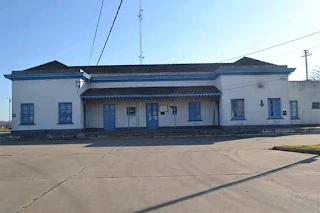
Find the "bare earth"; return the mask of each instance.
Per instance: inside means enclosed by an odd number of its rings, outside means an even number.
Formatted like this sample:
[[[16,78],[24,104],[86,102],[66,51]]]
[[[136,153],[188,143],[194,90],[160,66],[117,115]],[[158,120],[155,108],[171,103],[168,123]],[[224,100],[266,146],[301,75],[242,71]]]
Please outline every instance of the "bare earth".
[[[275,145],[294,144],[319,144],[320,135],[243,138],[182,138],[160,139],[95,140],[87,141],[59,141],[61,144],[52,144],[58,141],[36,141],[37,145],[27,145],[23,144],[5,145],[0,143],[0,212],[32,212],[40,213],[53,212],[83,213],[94,212],[98,213],[106,212],[223,212],[320,212],[320,157],[313,155],[267,150]]]

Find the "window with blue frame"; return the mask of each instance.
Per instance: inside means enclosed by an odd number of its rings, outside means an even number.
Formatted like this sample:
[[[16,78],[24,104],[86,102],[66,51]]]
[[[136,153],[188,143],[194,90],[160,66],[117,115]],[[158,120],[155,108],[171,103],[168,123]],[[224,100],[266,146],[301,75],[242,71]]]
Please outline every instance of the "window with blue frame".
[[[62,124],[72,124],[72,103],[59,103],[59,123]]]
[[[298,108],[298,101],[290,101],[290,109],[291,119],[299,119]]]
[[[231,102],[231,119],[234,120],[243,120],[245,119],[244,108],[244,99],[232,99]]]
[[[269,98],[268,101],[268,118],[274,119],[281,118],[281,107],[280,98]]]
[[[201,121],[201,103],[199,102],[189,102],[189,121]]]
[[[27,104],[21,104],[21,125],[33,125],[34,123],[34,105],[33,103],[29,103]]]

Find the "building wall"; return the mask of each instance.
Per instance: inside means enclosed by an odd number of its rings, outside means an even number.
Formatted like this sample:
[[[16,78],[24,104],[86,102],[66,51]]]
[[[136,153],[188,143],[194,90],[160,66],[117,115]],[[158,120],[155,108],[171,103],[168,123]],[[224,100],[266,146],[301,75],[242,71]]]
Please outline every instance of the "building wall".
[[[290,100],[294,101],[298,101],[298,114],[300,119],[296,120],[291,120],[292,125],[293,124],[320,124],[320,109],[312,109],[312,102],[320,102],[320,82],[318,81],[293,81],[289,82],[289,94]]]
[[[159,87],[188,86],[214,86],[215,84],[215,80],[192,80],[188,81],[186,80],[183,80],[179,81],[148,81],[138,82],[140,81],[134,82],[101,82],[92,83],[89,88],[115,88],[134,87]]]
[[[160,109],[160,105],[168,105],[168,112],[165,112],[165,115],[158,114],[159,127],[174,127],[176,121],[176,126],[210,126],[214,125],[214,113],[215,104],[216,99],[212,98],[179,98],[175,99],[117,99],[89,100],[85,100],[86,108],[86,128],[103,128],[103,104],[116,104],[116,128],[128,128],[128,121],[127,110],[127,106],[136,107],[136,116],[129,116],[129,127],[146,127],[146,103],[158,103]],[[192,101],[201,101],[201,115],[202,121],[188,121],[189,113],[188,106],[188,102]],[[177,106],[177,116],[172,115],[172,111],[170,106]],[[216,116],[215,121],[217,125],[218,119]]]
[[[67,129],[84,129],[84,103],[86,106],[86,128],[103,128],[103,104],[112,103],[116,104],[116,128],[140,127],[146,127],[146,103],[156,103],[168,106],[168,111],[163,115],[159,114],[159,127],[190,126],[210,126],[214,125],[229,126],[256,125],[276,125],[299,124],[318,124],[320,121],[320,109],[311,109],[312,102],[320,102],[320,82],[288,82],[288,75],[280,74],[282,75],[223,75],[215,80],[166,81],[132,82],[117,82],[87,83],[83,81],[80,82],[80,89],[76,85],[77,79],[35,80],[12,81],[12,114],[15,114],[12,120],[12,126],[13,130],[44,130]],[[186,98],[164,99],[120,99],[88,100],[82,101],[79,95],[89,88],[146,87],[162,87],[173,86],[216,86],[222,93],[218,103],[218,98]],[[73,112],[73,124],[58,124],[58,102],[72,102]],[[21,103],[34,103],[35,111],[35,125],[20,125],[20,109]],[[281,119],[268,119],[268,98],[281,98],[281,110],[287,112],[287,115],[283,115]],[[244,99],[245,115],[245,120],[231,120],[231,99]],[[191,122],[187,121],[189,116],[188,103],[192,101],[201,101],[201,113],[202,121]],[[298,100],[300,120],[290,120],[290,100]],[[127,116],[126,111],[128,106],[136,106],[136,116]],[[178,106],[178,114],[173,116],[170,106]],[[260,107],[261,99],[264,105]],[[220,107],[220,113],[217,111]]]
[[[82,94],[85,91],[90,88],[90,83],[87,82],[81,79],[80,82],[80,87],[81,88],[77,89],[77,96]],[[80,108],[80,113],[81,111],[80,118],[80,124],[82,124],[82,128],[86,128],[85,125],[85,115],[84,110],[85,112],[84,103],[81,99]]]
[[[76,81],[80,81],[77,79],[54,79],[50,80],[34,80],[12,81],[12,112],[15,116],[12,117],[12,127],[13,131],[24,130],[44,130],[67,129],[83,129],[84,125],[83,118],[82,101],[80,98],[81,88],[76,87]],[[20,125],[20,111],[21,103],[34,103],[34,107],[35,113],[34,117],[35,125]],[[73,124],[57,124],[59,119],[58,110],[58,102],[72,102],[72,118]],[[85,83],[80,86],[85,86]]]
[[[142,76],[181,76],[204,75],[211,75],[213,71],[213,70],[210,69],[206,71],[182,72],[179,71],[175,72],[161,72],[161,70],[158,71],[160,72],[155,72],[133,73],[101,73],[91,74],[92,77],[118,77],[137,76],[135,77]]]
[[[228,75],[230,76],[225,75],[220,77],[221,83],[220,87],[222,94],[220,101],[220,118],[222,126],[231,126],[254,125],[278,125],[289,124],[291,123],[290,118],[289,97],[288,88],[288,75]],[[281,117],[284,119],[268,119],[268,98],[281,98],[281,111],[287,111],[287,115]],[[245,120],[231,120],[231,99],[244,99]],[[265,106],[260,106],[261,100],[262,100]]]

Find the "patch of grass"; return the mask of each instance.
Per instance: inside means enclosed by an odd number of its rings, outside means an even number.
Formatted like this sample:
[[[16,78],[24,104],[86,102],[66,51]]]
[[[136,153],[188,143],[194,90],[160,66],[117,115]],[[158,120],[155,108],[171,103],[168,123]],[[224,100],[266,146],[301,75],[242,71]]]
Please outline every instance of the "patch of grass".
[[[0,128],[0,132],[10,132],[10,130],[5,128],[4,129]]]
[[[272,149],[275,150],[277,150],[293,152],[307,153],[312,154],[320,155],[320,144],[315,144],[313,145],[292,145],[276,146]]]
[[[304,149],[315,150],[320,151],[320,144],[315,144],[311,145],[286,145],[283,147],[291,148]]]

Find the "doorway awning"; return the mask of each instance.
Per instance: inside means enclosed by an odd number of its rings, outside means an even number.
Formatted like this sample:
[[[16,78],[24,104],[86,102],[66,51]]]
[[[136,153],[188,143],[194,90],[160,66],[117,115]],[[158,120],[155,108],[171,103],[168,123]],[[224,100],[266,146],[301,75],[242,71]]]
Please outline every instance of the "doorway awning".
[[[221,92],[214,86],[195,86],[193,87],[144,87],[122,88],[112,88],[94,89],[90,89],[84,92],[81,96],[82,99],[108,99],[131,98],[165,98],[188,97],[207,97],[220,96]]]

